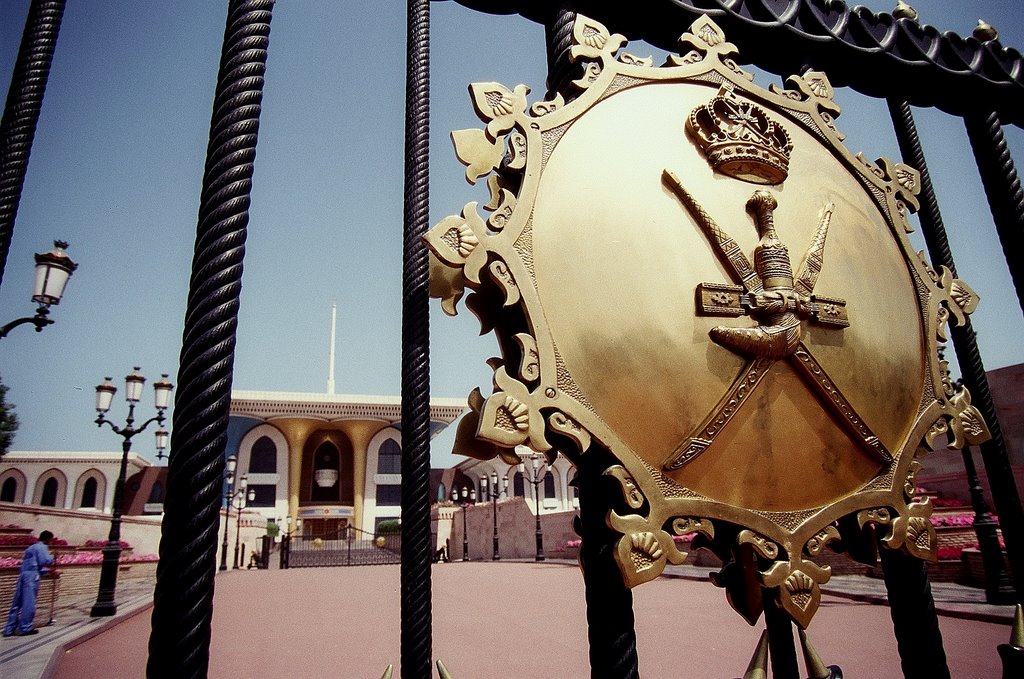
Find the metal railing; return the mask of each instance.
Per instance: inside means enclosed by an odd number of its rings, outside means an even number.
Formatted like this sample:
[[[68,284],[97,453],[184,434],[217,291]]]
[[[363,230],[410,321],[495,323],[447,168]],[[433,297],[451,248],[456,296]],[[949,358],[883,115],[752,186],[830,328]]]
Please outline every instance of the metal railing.
[[[397,533],[393,534],[373,534],[349,527],[332,536],[293,535],[282,538],[280,560],[281,568],[353,566],[396,564],[401,562],[401,535]]]

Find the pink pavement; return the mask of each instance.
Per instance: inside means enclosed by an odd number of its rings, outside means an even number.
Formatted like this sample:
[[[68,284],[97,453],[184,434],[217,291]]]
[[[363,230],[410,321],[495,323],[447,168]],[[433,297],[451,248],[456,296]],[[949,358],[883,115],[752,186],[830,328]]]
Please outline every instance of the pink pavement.
[[[225,572],[216,578],[209,677],[214,679],[276,677],[295,679],[328,677],[378,679],[390,662],[400,677],[400,568],[396,566]],[[590,677],[582,578],[578,569],[557,563],[457,562],[434,566],[432,580],[433,656],[443,661],[456,679]],[[662,577],[633,590],[641,675],[647,679],[688,677],[726,679],[743,675],[763,626],[750,627],[727,605],[723,592],[707,582]],[[807,634],[825,663],[839,665],[847,677],[902,677],[887,607],[826,596]],[[118,679],[144,677],[151,610],[146,610],[65,651],[52,675],[55,679]],[[999,677],[1002,670],[995,647],[1009,639],[1008,626],[941,616],[940,623],[953,678]]]

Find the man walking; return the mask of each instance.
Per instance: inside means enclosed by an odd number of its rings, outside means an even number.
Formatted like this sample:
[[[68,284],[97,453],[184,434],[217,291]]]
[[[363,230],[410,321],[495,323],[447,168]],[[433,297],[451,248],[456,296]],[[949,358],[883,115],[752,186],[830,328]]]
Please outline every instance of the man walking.
[[[39,541],[29,546],[24,552],[16,586],[8,617],[2,633],[5,638],[16,633],[23,636],[39,633],[33,627],[40,577],[55,560],[47,549],[54,536],[50,531],[43,531],[39,537]]]

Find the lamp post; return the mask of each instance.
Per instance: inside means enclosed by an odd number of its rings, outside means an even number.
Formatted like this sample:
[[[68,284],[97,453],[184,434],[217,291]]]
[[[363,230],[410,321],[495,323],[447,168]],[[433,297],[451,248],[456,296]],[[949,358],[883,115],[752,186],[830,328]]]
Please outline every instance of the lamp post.
[[[497,472],[492,472],[490,478],[490,486],[488,483],[488,478],[485,474],[480,476],[481,495],[484,500],[490,499],[492,503],[493,527],[493,553],[492,560],[500,560],[499,545],[499,538],[497,520],[497,499],[507,490],[498,488],[499,478]]]
[[[102,550],[103,556],[97,600],[91,610],[91,617],[113,616],[116,612],[115,594],[118,564],[121,551],[120,532],[124,487],[126,479],[127,457],[131,449],[131,439],[154,422],[161,426],[156,433],[156,443],[159,455],[162,456],[162,446],[166,447],[167,434],[162,427],[173,387],[165,373],[154,385],[154,401],[157,414],[136,428],[134,414],[136,405],[142,396],[145,377],[139,373],[139,368],[135,367],[125,378],[125,398],[130,406],[124,427],[118,427],[105,417],[111,406],[113,397],[117,390],[108,376],[96,389],[96,409],[99,413],[95,421],[98,426],[109,425],[114,432],[123,438],[119,475],[115,485],[111,524],[107,543]]]
[[[246,500],[252,502],[255,498],[255,489],[247,489],[247,476],[243,475],[239,480],[239,488],[232,498],[237,510],[236,517],[236,541],[234,551],[234,569],[240,569],[240,524],[241,512],[246,506]]]
[[[221,556],[219,570],[223,571],[227,570],[227,563],[228,541],[230,510],[235,488],[235,472],[237,464],[237,458],[234,454],[227,458],[226,465],[226,469],[225,514],[224,532],[221,547]]]
[[[454,488],[452,490],[452,501],[457,504],[462,508],[463,522],[463,550],[462,561],[469,561],[468,550],[467,513],[467,508],[476,502],[476,489],[470,490],[463,486],[460,491]]]
[[[10,322],[0,327],[0,339],[4,338],[14,328],[27,323],[34,323],[36,332],[41,332],[43,328],[53,323],[52,319],[48,318],[49,307],[60,303],[67,281],[76,269],[78,265],[69,258],[65,251],[68,244],[59,240],[54,242],[55,249],[45,253],[34,254],[36,262],[32,301],[40,304],[34,316],[21,318]]]
[[[518,463],[518,471],[523,475],[524,479],[532,485],[534,493],[536,525],[535,529],[536,543],[536,561],[544,561],[545,557],[543,549],[543,535],[540,518],[541,506],[539,488],[540,484],[544,482],[546,476],[550,471],[550,463],[543,468],[540,465],[540,455],[532,454],[531,459],[532,463],[531,467],[532,471],[528,474],[528,470],[523,462]]]

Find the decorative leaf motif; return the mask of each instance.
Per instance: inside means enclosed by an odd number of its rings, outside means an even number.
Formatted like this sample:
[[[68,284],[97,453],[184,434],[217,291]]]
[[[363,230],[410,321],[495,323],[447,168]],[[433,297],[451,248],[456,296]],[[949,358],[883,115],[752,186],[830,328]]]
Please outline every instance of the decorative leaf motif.
[[[635,510],[641,508],[645,500],[644,496],[637,485],[635,480],[628,472],[625,468],[620,465],[614,465],[607,470],[605,474],[616,479],[622,492],[623,498],[629,507]]]
[[[920,171],[903,163],[895,163],[888,158],[883,157],[876,160],[877,165],[881,171],[881,178],[889,183],[888,190],[893,192],[898,200],[910,206],[915,213],[921,206],[917,197],[920,191]]]
[[[619,34],[610,34],[607,28],[601,23],[588,18],[581,14],[577,14],[573,27],[573,40],[574,44],[570,51],[570,60],[574,62],[580,58],[597,59],[603,56],[610,58],[626,41],[625,37]]]
[[[991,434],[981,414],[971,403],[971,395],[966,388],[962,387],[955,392],[950,401],[953,411],[953,416],[950,421],[949,426],[952,439],[950,446],[958,449],[970,445],[977,445],[991,439]]]
[[[573,81],[573,84],[580,89],[586,89],[595,83],[598,79],[602,71],[601,65],[597,62],[589,62],[584,69],[584,75],[579,79]]]
[[[640,58],[628,53],[621,53],[618,58],[619,62],[624,64],[633,66],[646,67],[648,68],[653,66],[653,58],[651,57]]]
[[[726,41],[724,32],[715,22],[705,15],[697,19],[690,27],[689,31],[683,34],[678,40],[680,56],[669,55],[669,64],[676,66],[685,66],[697,63],[712,55],[728,68],[745,77],[751,77],[736,65],[730,58],[738,54],[738,49],[734,44]]]
[[[551,100],[535,102],[530,108],[531,114],[536,117],[541,117],[561,108],[564,106],[564,97],[559,93]]]
[[[779,547],[777,544],[763,536],[751,530],[747,529],[740,532],[737,538],[737,544],[751,544],[761,556],[767,559],[775,559],[779,554]]]
[[[556,411],[549,416],[548,421],[549,426],[555,431],[570,438],[576,446],[578,451],[581,455],[587,451],[590,447],[592,438],[590,432],[577,422],[561,411]]]
[[[510,448],[519,445],[528,444],[534,450],[542,453],[552,449],[544,435],[544,420],[534,401],[534,396],[523,383],[509,376],[504,366],[497,365],[494,375],[495,392],[485,400],[482,410],[477,435],[500,446]]]
[[[443,312],[451,317],[457,315],[457,304],[464,294],[465,288],[465,280],[461,267],[450,266],[441,261],[433,252],[428,252],[428,287],[430,297],[440,299]]]
[[[462,267],[465,279],[475,286],[480,286],[480,271],[487,260],[487,249],[479,245],[485,231],[485,227],[476,210],[477,203],[471,202],[464,207],[461,217],[449,216],[441,220],[422,237],[425,243],[441,262],[451,267]]]
[[[666,533],[659,531],[642,530],[628,532],[619,539],[615,552],[615,557],[628,587],[632,587],[652,580],[662,573],[667,561],[664,543],[670,542]]]
[[[519,372],[520,378],[526,381],[533,381],[539,378],[540,374],[539,355],[536,342],[532,335],[525,333],[518,333],[513,337],[520,349],[522,357],[520,364]]]
[[[500,232],[512,217],[517,201],[515,195],[507,189],[500,186],[498,175],[493,174],[488,177],[488,187],[490,194],[490,200],[484,205],[485,209],[492,212],[486,223],[494,232]]]
[[[812,556],[818,556],[828,543],[841,538],[839,531],[835,526],[830,525],[815,535],[807,542],[806,547],[807,552]]]
[[[498,82],[471,83],[470,88],[471,99],[478,116],[487,123],[487,136],[492,140],[499,141],[500,137],[514,126],[518,115],[526,110],[526,97],[529,93],[529,88],[523,84],[517,85],[513,91]]]
[[[508,266],[504,261],[496,260],[489,265],[488,270],[490,277],[502,290],[505,298],[504,306],[510,306],[519,302],[520,298],[520,290]]]
[[[505,160],[504,165],[507,169],[516,171],[521,170],[525,167],[527,158],[527,141],[525,135],[517,131],[513,131],[509,136],[508,155]]]
[[[489,139],[483,130],[472,128],[453,131],[451,135],[457,158],[467,166],[466,179],[471,184],[475,184],[477,179],[490,173],[496,168],[501,161],[504,153],[504,137],[493,141]]]

